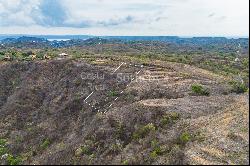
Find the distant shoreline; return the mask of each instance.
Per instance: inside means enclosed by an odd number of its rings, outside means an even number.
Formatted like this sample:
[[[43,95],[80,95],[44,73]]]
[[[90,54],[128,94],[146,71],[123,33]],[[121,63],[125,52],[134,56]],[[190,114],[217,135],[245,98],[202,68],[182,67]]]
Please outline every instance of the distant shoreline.
[[[179,38],[222,38],[233,39],[237,39],[244,38],[249,39],[249,36],[211,36],[146,36],[148,35],[142,36],[133,36],[127,35],[129,36],[123,35],[116,35],[118,36],[110,35],[100,35],[102,36],[96,35],[41,35],[23,34],[0,34],[0,40],[7,38],[17,38],[25,36],[26,37],[33,37],[44,38],[50,41],[57,40],[59,41],[75,39],[86,39],[95,37],[112,38],[125,38],[123,37],[136,38],[148,37],[155,38],[166,38],[170,37]]]

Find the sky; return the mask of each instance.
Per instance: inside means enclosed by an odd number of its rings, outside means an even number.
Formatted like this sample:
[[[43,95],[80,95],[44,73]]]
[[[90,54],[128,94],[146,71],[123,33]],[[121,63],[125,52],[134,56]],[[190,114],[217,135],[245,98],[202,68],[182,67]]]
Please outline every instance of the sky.
[[[118,35],[123,36],[127,35],[166,36],[245,36],[249,37],[249,0],[0,0],[0,34],[35,34],[44,35],[48,34],[59,35],[73,34],[78,35]]]

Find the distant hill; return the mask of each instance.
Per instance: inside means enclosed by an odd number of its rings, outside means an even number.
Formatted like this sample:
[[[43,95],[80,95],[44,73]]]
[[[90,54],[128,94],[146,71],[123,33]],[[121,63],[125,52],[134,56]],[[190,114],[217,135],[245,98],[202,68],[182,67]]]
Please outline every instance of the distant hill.
[[[53,39],[87,39],[92,37],[94,36],[84,35],[26,35],[22,34],[24,35],[0,35],[0,40],[2,40],[8,38],[15,38],[15,39],[25,36],[29,37],[44,38],[48,40]]]
[[[176,36],[107,36],[99,37],[83,36],[79,35],[80,36],[20,36],[22,37],[13,36],[0,40],[1,47],[6,48],[12,47],[17,48],[64,48],[76,46],[78,47],[86,46],[90,46],[99,47],[100,44],[109,44],[113,45],[117,44],[120,45],[120,48],[132,47],[141,50],[143,50],[150,47],[147,46],[150,46],[165,48],[160,50],[168,50],[168,52],[175,52],[177,50],[183,53],[187,50],[198,53],[201,51],[206,52],[221,52],[219,51],[228,52],[235,52],[238,50],[238,46],[241,46],[242,50],[242,54],[248,52],[249,38],[230,39],[223,37],[202,37],[184,38]],[[66,38],[68,40],[62,40]]]
[[[44,38],[31,37],[21,36],[23,37],[15,38],[7,38],[2,40],[2,43],[9,43],[24,42],[46,42],[48,41]]]
[[[116,39],[126,41],[178,41],[183,40],[187,41],[194,40],[200,40],[198,41],[205,40],[215,40],[219,41],[219,40],[244,39],[248,39],[248,37],[244,37],[240,38],[241,37],[235,38],[217,37],[187,37],[169,36],[102,36],[84,35],[24,35],[26,34],[18,35],[1,35],[0,33],[0,40],[6,39],[8,38],[12,38],[16,39],[24,36],[29,37],[43,38],[48,40],[59,39],[57,40],[64,39],[70,39],[68,40],[76,39],[80,39],[85,40],[91,38],[95,38],[95,37],[107,39]]]

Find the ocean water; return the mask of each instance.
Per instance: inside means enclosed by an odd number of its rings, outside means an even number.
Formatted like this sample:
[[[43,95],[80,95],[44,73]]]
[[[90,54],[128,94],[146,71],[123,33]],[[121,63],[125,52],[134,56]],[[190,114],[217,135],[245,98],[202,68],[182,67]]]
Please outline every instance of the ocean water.
[[[46,39],[49,41],[67,41],[72,39]]]

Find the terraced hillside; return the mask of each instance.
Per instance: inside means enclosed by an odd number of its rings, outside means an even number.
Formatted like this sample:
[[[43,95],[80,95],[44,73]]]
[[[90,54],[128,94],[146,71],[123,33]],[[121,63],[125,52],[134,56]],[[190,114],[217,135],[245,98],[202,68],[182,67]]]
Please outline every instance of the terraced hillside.
[[[80,59],[64,58],[49,60],[41,60],[25,62],[0,62],[0,144],[1,164],[249,164],[248,148],[249,146],[248,129],[249,120],[248,94],[236,94],[232,92],[232,87],[227,84],[228,78],[216,75],[208,71],[187,65],[169,62],[155,61],[146,62],[134,61],[124,58],[104,57],[100,56],[93,59],[84,58]]]

